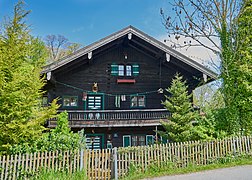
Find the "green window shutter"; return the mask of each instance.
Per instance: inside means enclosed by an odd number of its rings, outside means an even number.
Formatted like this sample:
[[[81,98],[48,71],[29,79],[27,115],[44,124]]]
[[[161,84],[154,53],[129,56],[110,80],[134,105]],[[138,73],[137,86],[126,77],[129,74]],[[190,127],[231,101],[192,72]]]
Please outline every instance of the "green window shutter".
[[[117,76],[118,74],[118,65],[114,64],[111,64],[111,75],[113,76]]]
[[[126,147],[131,146],[131,136],[130,135],[126,135],[124,136],[123,137],[123,147]]]
[[[133,76],[138,76],[139,74],[139,65],[138,64],[134,64],[133,66],[132,64],[132,68]]]
[[[154,144],[154,140],[153,135],[146,135],[146,145],[149,145]]]

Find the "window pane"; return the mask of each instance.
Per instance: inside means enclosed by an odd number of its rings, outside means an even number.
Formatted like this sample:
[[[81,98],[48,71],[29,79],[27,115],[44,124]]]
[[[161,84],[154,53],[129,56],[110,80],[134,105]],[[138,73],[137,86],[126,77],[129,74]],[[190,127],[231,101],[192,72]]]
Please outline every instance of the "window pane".
[[[145,144],[145,136],[138,136],[138,141],[139,139],[138,145],[140,146],[144,146]]]
[[[138,99],[138,103],[139,107],[145,107],[145,96],[139,96]]]
[[[137,136],[132,136],[132,146],[137,146],[138,145],[137,140]]]
[[[138,106],[137,103],[137,96],[132,96],[131,99],[131,107],[137,107]]]
[[[118,68],[118,75],[120,76],[124,76],[124,65],[119,65]]]
[[[47,96],[43,96],[42,99],[42,106],[46,106],[48,104],[48,100]]]
[[[126,76],[131,76],[132,74],[131,70],[131,66],[129,65],[127,65],[126,68]]]
[[[77,106],[78,100],[78,98],[76,97],[64,97],[63,102],[63,106]]]

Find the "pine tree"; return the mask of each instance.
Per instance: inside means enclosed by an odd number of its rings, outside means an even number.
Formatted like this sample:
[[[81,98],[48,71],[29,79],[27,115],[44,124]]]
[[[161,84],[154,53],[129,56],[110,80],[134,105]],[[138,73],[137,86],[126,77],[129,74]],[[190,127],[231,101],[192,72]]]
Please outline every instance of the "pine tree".
[[[182,142],[193,139],[192,138],[193,127],[192,123],[195,119],[197,115],[197,113],[193,111],[193,107],[191,101],[191,95],[188,94],[188,86],[187,86],[185,81],[182,80],[182,76],[181,76],[177,74],[176,75],[172,81],[172,83],[170,87],[165,90],[171,95],[169,96],[165,96],[166,99],[163,103],[163,104],[167,110],[171,113],[171,117],[168,118],[168,122],[166,121],[162,121],[161,123],[163,126],[165,130],[164,132],[159,132],[160,135],[174,142]]]
[[[51,117],[56,113],[57,106],[55,101],[48,107],[41,107],[41,97],[43,93],[41,89],[44,85],[44,81],[41,77],[40,73],[45,62],[47,56],[45,47],[41,40],[38,39],[31,36],[29,26],[26,25],[24,19],[30,12],[23,9],[23,3],[21,0],[15,7],[13,18],[4,23],[1,30],[0,39],[0,150],[7,149],[11,145],[26,142],[33,142],[39,137],[44,129],[45,120]]]

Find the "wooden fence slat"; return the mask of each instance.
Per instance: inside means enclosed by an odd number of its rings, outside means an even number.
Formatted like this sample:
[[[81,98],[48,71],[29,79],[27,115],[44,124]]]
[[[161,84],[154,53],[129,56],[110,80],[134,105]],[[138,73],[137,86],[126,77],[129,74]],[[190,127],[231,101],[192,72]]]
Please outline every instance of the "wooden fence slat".
[[[3,168],[0,169],[1,171],[1,179],[4,179],[4,173],[5,167],[4,169],[5,165],[5,156],[0,156],[1,166]]]
[[[16,153],[14,156],[13,168],[13,172],[12,175],[13,173],[12,178],[13,180],[17,179],[17,170],[18,172],[17,167],[18,159],[17,161],[18,156]],[[0,160],[1,162],[1,158],[0,156]]]
[[[6,180],[9,174],[8,172],[9,164],[9,158],[10,158],[8,154],[7,156],[5,166],[5,170],[4,179]]]
[[[9,167],[8,178],[9,179],[11,179],[13,171],[12,172],[13,166],[13,155],[10,155]]]
[[[33,159],[33,154],[31,152],[29,155],[29,173],[33,172],[32,171]]]

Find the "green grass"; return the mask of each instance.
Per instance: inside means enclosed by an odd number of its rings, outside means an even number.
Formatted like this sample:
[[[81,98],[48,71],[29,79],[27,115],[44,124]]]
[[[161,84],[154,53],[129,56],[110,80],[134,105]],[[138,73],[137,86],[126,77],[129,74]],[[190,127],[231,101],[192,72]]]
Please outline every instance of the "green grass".
[[[252,164],[252,156],[242,156],[244,157],[232,158],[228,157],[220,159],[219,160],[208,165],[190,165],[186,167],[182,168],[176,168],[174,164],[170,163],[166,164],[161,167],[157,167],[157,165],[151,165],[145,172],[141,172],[140,168],[137,167],[133,165],[131,165],[128,175],[120,179],[125,180],[137,180],[145,178],[156,177],[168,175],[173,175],[189,173],[207,170],[209,170],[221,168],[231,167],[235,166]]]
[[[88,179],[86,175],[85,171],[81,171],[70,174],[66,172],[62,171],[64,172],[56,172],[52,171],[46,172],[47,171],[43,171],[39,172],[36,176],[31,177],[30,180],[86,180]]]

